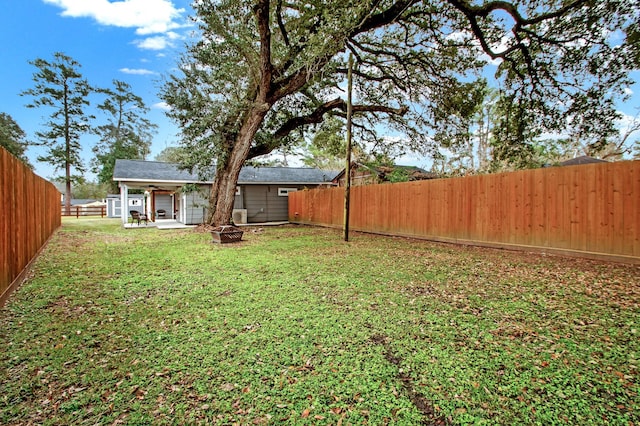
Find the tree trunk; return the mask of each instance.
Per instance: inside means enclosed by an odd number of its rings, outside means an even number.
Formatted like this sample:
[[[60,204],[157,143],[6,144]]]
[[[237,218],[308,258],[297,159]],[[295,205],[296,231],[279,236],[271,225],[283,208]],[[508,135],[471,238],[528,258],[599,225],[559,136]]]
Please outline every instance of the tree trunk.
[[[231,221],[237,183],[239,175],[250,150],[254,137],[271,105],[265,103],[252,108],[247,114],[247,118],[234,142],[231,150],[226,161],[219,161],[216,170],[215,178],[212,185],[209,202],[209,223],[213,226],[219,226],[229,224]]]
[[[72,197],[71,182],[70,178],[66,178],[65,181],[65,194],[64,205],[65,213],[68,217],[71,213],[71,201]]]

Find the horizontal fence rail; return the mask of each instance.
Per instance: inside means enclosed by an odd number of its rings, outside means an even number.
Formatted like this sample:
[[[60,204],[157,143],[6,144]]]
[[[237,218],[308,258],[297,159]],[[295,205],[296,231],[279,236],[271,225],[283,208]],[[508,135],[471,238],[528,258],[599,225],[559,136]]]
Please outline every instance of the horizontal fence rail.
[[[61,215],[66,217],[67,216],[79,218],[79,217],[90,216],[97,216],[106,217],[106,205],[104,206],[71,206],[68,214],[64,206],[61,207]]]
[[[60,194],[54,185],[34,174],[30,169],[4,149],[0,147],[0,203],[4,210],[0,220],[0,306],[2,306],[13,288],[21,281],[24,272],[31,261],[53,233],[61,225],[60,204]]]
[[[635,263],[640,263],[640,160],[564,167],[555,167],[506,173],[402,183],[351,187],[350,229],[368,232],[495,247],[532,249]],[[295,223],[343,227],[344,188],[333,188],[289,193],[289,221]]]

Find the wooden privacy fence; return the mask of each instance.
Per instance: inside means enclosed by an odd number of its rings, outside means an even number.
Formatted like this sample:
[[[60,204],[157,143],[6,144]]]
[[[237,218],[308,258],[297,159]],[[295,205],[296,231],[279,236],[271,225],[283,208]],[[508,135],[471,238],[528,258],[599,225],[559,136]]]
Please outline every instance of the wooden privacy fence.
[[[533,249],[634,263],[640,263],[640,161],[621,162],[538,169],[498,174],[391,184],[351,187],[350,229],[368,232],[421,238],[440,241],[529,250]],[[333,188],[289,193],[289,221],[295,223],[340,227],[343,223],[344,188]]]
[[[23,273],[53,232],[61,225],[60,204],[60,194],[53,184],[37,176],[27,167],[4,149],[0,147],[0,204],[2,208],[0,219],[0,306],[2,306],[12,290],[16,287],[23,278]]]

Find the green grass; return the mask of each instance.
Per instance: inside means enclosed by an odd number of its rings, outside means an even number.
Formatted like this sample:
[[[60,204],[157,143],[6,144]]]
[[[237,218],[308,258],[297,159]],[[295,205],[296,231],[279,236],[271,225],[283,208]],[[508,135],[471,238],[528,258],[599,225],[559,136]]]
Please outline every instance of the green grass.
[[[357,234],[345,244],[339,231],[291,226],[248,231],[239,245],[213,245],[209,235],[191,230],[122,229],[117,222],[106,220],[66,220],[35,265],[27,281],[0,311],[0,424],[8,424],[365,424],[599,424],[640,425],[640,381],[638,375],[640,311],[640,267],[439,244],[421,241]]]

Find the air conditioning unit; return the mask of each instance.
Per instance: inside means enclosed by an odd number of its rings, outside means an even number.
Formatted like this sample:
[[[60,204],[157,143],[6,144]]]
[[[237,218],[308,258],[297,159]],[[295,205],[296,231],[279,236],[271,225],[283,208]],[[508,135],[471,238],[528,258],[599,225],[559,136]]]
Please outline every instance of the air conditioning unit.
[[[234,224],[247,224],[247,209],[233,209],[232,217]]]

